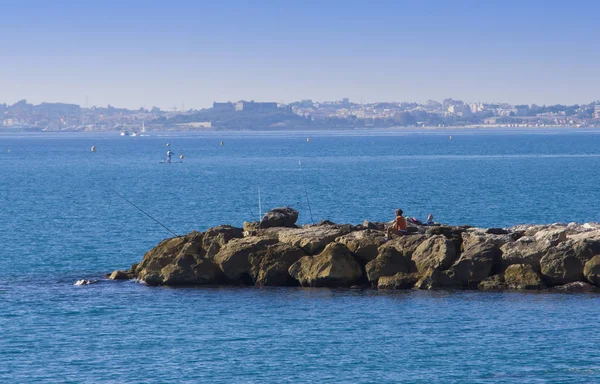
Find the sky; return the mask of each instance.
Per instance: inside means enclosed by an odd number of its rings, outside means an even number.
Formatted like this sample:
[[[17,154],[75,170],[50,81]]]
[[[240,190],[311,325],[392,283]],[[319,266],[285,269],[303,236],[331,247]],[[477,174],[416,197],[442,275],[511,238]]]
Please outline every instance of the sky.
[[[355,102],[440,100],[450,97],[471,102],[507,102],[517,104],[565,104],[588,103],[600,98],[600,1],[503,0],[405,1],[351,0],[253,1],[231,0],[209,1],[140,1],[130,0],[78,1],[0,0],[0,102],[13,103],[21,99],[31,102],[66,102],[80,104],[134,108],[158,106],[164,109],[209,107],[213,101],[246,100],[288,102],[305,99],[320,101],[348,98]]]

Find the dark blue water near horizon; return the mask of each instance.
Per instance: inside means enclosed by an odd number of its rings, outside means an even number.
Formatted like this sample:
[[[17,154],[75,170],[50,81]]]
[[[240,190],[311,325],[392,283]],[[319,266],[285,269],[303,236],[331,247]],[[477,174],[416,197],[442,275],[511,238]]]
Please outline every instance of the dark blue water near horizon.
[[[260,184],[262,211],[285,204],[300,209],[300,223],[328,219],[337,222],[385,221],[401,206],[407,215],[423,218],[430,213],[444,223],[502,227],[525,223],[577,222],[599,221],[600,134],[591,130],[501,131],[470,130],[466,131],[373,131],[256,133],[152,134],[146,137],[122,137],[106,134],[0,134],[0,382],[491,382],[599,382],[600,376],[599,338],[595,329],[599,295],[407,291],[387,293],[365,290],[223,288],[178,289],[153,288],[132,282],[102,281],[103,273],[138,262],[146,251],[170,234],[115,195],[115,190],[180,234],[225,223],[241,226],[243,221],[258,219],[258,188]],[[169,143],[176,156],[184,154],[183,164],[160,164]],[[79,287],[72,284],[80,278],[100,279],[100,283]]]

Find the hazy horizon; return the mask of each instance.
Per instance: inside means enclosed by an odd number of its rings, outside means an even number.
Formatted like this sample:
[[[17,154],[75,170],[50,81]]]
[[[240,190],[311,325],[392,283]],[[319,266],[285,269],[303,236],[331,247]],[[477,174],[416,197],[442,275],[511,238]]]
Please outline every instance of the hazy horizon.
[[[597,67],[600,57],[600,29],[595,19],[600,12],[600,2],[576,1],[566,5],[558,1],[498,2],[456,1],[451,3],[382,1],[369,3],[346,1],[289,3],[270,1],[250,3],[239,1],[200,4],[190,1],[178,1],[169,6],[136,1],[117,2],[110,0],[97,5],[65,0],[52,4],[36,0],[3,4],[0,31],[5,38],[0,53],[0,102],[11,104],[23,98],[32,103],[61,102],[83,105],[112,106],[134,109],[152,107],[197,109],[209,107],[213,101],[270,100],[286,103],[302,99],[337,100],[347,97],[354,102],[442,100],[449,97],[472,102],[504,102],[514,104],[586,104],[599,99],[600,77]]]

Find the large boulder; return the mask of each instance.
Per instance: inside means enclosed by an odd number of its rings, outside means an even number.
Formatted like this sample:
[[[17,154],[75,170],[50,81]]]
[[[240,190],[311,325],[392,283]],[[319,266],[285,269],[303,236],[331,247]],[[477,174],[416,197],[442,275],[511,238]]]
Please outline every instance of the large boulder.
[[[459,258],[449,269],[448,274],[451,278],[464,286],[469,286],[476,285],[492,274],[494,267],[498,265],[501,258],[501,252],[499,246],[502,242],[502,237],[493,234],[473,233],[463,233],[463,250]]]
[[[371,222],[368,220],[364,220],[363,225],[364,228],[367,229],[377,230],[384,231],[386,230],[386,223],[376,222]]]
[[[419,279],[418,274],[410,273],[399,272],[391,276],[383,276],[378,279],[377,289],[381,290],[392,289],[408,289],[412,288]]]
[[[315,255],[321,252],[326,246],[337,238],[351,232],[351,226],[335,225],[322,225],[320,226],[306,226],[302,228],[292,228],[272,229],[277,231],[278,241],[295,246],[304,250],[308,255]]]
[[[479,290],[490,291],[497,291],[506,289],[506,285],[504,279],[504,274],[497,274],[489,277],[480,282],[477,287]]]
[[[600,239],[596,238],[585,237],[576,240],[572,238],[572,245],[575,252],[576,257],[585,263],[593,257],[600,254]]]
[[[407,273],[412,271],[411,264],[413,264],[409,256],[407,259],[406,255],[394,247],[381,247],[377,257],[365,265],[366,276],[373,286],[378,286],[378,281],[381,276],[391,276],[400,273]]]
[[[509,265],[516,264],[527,264],[532,266],[536,271],[540,271],[540,260],[552,245],[550,241],[535,241],[534,238],[528,236],[524,236],[515,241],[507,243],[501,247],[502,255],[502,269],[506,269]]]
[[[296,222],[298,218],[298,211],[290,207],[279,207],[271,210],[264,214],[264,215],[260,222],[260,228],[283,227],[296,227]]]
[[[545,285],[539,273],[535,271],[531,265],[527,264],[512,264],[504,271],[504,282],[509,289],[518,290],[533,290],[545,288]]]
[[[213,228],[209,228],[204,234],[202,240],[202,247],[208,257],[213,257],[226,243],[235,238],[243,238],[243,229],[227,225],[222,225]]]
[[[298,284],[290,275],[288,271],[290,266],[307,254],[299,248],[288,244],[278,243],[277,244],[269,245],[264,249],[250,254],[249,259],[251,266],[250,273],[256,285],[263,286],[291,286]]]
[[[411,259],[414,252],[420,244],[426,240],[426,236],[422,234],[411,234],[407,235],[401,236],[396,237],[380,246],[379,251],[380,252],[385,248],[393,248],[404,255],[407,259]]]
[[[360,266],[348,248],[342,244],[334,242],[327,245],[321,253],[315,256],[304,256],[289,267],[289,274],[303,286],[318,287],[326,286],[329,287],[343,287],[350,286],[358,282],[362,276],[362,272]]]
[[[573,293],[579,293],[598,292],[599,288],[590,284],[586,282],[576,281],[578,282],[573,282],[553,287],[549,290],[556,292]]]
[[[133,265],[128,272],[139,279],[145,281],[148,275],[156,275],[158,279],[162,282],[162,278],[158,277],[162,269],[174,262],[178,255],[185,249],[186,253],[195,253],[202,258],[205,254],[202,244],[204,234],[199,232],[194,231],[184,236],[180,236],[172,238],[168,238],[162,241],[156,246],[147,252],[139,263]]]
[[[211,259],[205,258],[199,258],[195,255],[183,252],[176,258],[174,262],[162,269],[159,276],[162,280],[161,284],[174,286],[177,285],[204,285],[217,284],[223,282],[223,273],[215,263]]]
[[[415,283],[415,288],[420,289],[426,289],[430,290],[446,288],[459,288],[462,286],[460,282],[454,279],[449,275],[448,271],[444,271],[437,269],[429,270]]]
[[[428,238],[435,235],[441,235],[452,241],[457,251],[461,250],[462,238],[462,234],[469,230],[470,226],[456,226],[441,225],[437,226],[429,226],[425,227],[425,233]]]
[[[252,236],[243,238],[230,240],[214,257],[215,262],[229,280],[247,284],[251,284],[252,280],[250,275],[251,265],[249,259],[250,254],[263,250],[266,246],[275,244],[277,240],[261,237]]]
[[[334,240],[337,242],[343,244],[352,252],[356,255],[359,261],[365,264],[376,258],[378,254],[378,248],[385,243],[386,234],[384,232],[367,229],[366,230],[356,231],[350,233],[339,237]]]
[[[417,271],[422,274],[432,270],[444,270],[449,268],[455,260],[456,256],[455,246],[453,242],[442,235],[434,235],[421,243],[416,249],[412,255],[412,260],[415,264]]]
[[[150,285],[194,285],[217,284],[223,281],[223,274],[214,263],[211,256],[204,248],[205,244],[211,252],[232,237],[223,233],[235,230],[228,229],[217,230],[208,235],[206,233],[192,232],[184,236],[164,240],[146,254],[141,262],[133,266],[129,273]]]
[[[198,232],[193,232],[185,236],[170,238],[161,241],[158,245],[147,252],[143,257],[142,261],[132,266],[131,273],[140,280],[146,280],[146,276],[150,274],[159,274],[162,269],[172,262],[180,252],[186,243],[191,243],[201,249],[202,234]]]
[[[579,240],[570,240],[560,243],[552,248],[540,259],[541,271],[545,281],[550,285],[562,285],[572,282],[585,280],[583,268],[586,262],[596,255],[600,254],[600,241],[585,239]]]
[[[600,286],[600,255],[598,255],[593,257],[585,263],[584,268],[584,275],[587,280],[596,286]]]
[[[546,241],[550,242],[552,246],[558,245],[558,244],[567,240],[567,228],[562,226],[558,227],[553,226],[539,231],[534,234],[533,237],[536,242],[541,242]]]
[[[109,275],[109,279],[112,280],[125,280],[133,278],[133,275],[127,271],[115,270]]]

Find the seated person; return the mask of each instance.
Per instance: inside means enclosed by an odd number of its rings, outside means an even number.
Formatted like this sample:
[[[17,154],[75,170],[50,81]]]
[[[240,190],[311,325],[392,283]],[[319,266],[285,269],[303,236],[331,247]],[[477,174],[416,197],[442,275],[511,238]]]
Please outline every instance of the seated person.
[[[391,238],[392,235],[403,235],[408,233],[406,219],[402,216],[404,212],[400,209],[395,210],[396,216],[394,223],[388,228],[387,233],[387,239]]]
[[[425,224],[428,225],[434,224],[433,217],[434,216],[430,213],[428,216]]]

